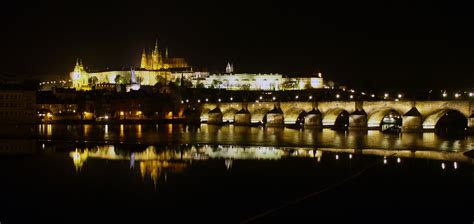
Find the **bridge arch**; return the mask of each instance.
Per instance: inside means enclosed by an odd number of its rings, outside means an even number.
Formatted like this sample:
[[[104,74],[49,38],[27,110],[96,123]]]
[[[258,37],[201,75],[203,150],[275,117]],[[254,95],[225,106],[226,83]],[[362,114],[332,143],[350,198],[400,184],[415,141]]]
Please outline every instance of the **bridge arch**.
[[[284,124],[296,124],[299,119],[303,118],[304,121],[304,115],[306,114],[304,110],[300,108],[291,108],[285,112],[284,113]]]
[[[203,122],[207,122],[209,117],[209,113],[210,109],[208,108],[204,108],[201,113],[200,117],[200,121]]]
[[[368,120],[367,124],[369,129],[378,129],[382,127],[383,122],[389,120],[393,120],[393,123],[398,123],[396,124],[401,125],[402,120],[402,113],[394,109],[390,108],[382,108],[384,109],[377,110],[373,112],[368,116]]]
[[[431,130],[442,133],[452,131],[456,132],[460,131],[464,131],[467,126],[468,122],[468,118],[461,112],[457,110],[453,109],[441,109],[427,116],[422,125],[424,130]]]
[[[265,123],[265,119],[267,112],[268,114],[269,109],[265,108],[258,108],[258,109],[251,111],[251,122],[252,124],[261,123],[261,124]]]
[[[343,124],[348,126],[349,120],[349,113],[345,109],[339,108],[335,108],[327,111],[323,116],[322,122],[323,126],[328,127],[335,127],[335,126]],[[346,120],[347,117],[347,122]]]

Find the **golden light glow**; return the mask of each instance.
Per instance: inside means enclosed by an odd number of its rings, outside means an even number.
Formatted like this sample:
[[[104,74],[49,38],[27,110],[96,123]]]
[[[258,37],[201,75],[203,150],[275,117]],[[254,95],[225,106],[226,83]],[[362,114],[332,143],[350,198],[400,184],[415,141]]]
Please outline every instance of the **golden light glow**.
[[[136,133],[138,138],[141,138],[142,136],[142,126],[140,123],[137,127],[137,133]]]
[[[164,174],[166,175],[167,172],[180,173],[187,167],[187,164],[182,162],[160,161],[162,160],[149,160],[145,161],[142,161],[139,163],[140,171],[142,178],[145,178],[146,176],[150,176],[156,188],[156,186],[159,178]]]
[[[70,157],[73,159],[73,163],[75,167],[76,171],[77,172],[81,170],[88,157],[88,150],[86,150],[83,152],[79,152],[79,151],[77,148],[76,150],[70,153]]]

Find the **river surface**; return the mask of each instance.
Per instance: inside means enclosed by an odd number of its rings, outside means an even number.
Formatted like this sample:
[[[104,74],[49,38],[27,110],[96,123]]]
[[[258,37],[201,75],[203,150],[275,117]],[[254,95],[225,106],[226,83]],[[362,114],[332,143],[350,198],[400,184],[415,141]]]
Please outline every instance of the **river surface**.
[[[377,131],[357,132],[339,132],[328,130],[223,126],[202,125],[198,126],[170,125],[63,125],[5,126],[0,129],[0,223],[143,223],[147,222],[242,223],[263,223],[366,222],[381,223],[392,222],[403,223],[411,221],[454,223],[472,223],[474,219],[474,161],[473,157],[474,140],[472,136],[451,139],[439,137],[433,133],[420,133],[387,135]]]

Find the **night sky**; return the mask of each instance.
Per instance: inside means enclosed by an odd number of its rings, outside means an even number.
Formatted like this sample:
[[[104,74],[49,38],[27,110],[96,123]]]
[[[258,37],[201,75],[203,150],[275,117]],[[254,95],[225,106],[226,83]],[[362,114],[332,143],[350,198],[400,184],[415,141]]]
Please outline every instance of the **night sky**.
[[[417,4],[403,4],[398,2],[373,4],[363,4],[358,1],[350,4],[338,1],[332,4],[305,3],[294,1],[279,3],[264,2],[247,4],[231,3],[186,3],[174,4],[159,2],[147,3],[136,1],[124,4],[118,2],[101,5],[73,1],[67,5],[48,3],[28,3],[3,7],[0,17],[2,29],[0,46],[1,52],[0,73],[20,77],[27,77],[35,75],[65,75],[71,71],[77,58],[82,58],[87,68],[100,69],[109,67],[138,66],[142,47],[152,47],[157,37],[161,47],[168,46],[171,56],[185,57],[195,68],[212,71],[224,71],[227,61],[234,62],[235,72],[275,72],[293,76],[310,74],[319,68],[327,79],[358,88],[442,88],[471,87],[474,80],[474,16],[469,5],[456,4],[448,5],[431,3]]]

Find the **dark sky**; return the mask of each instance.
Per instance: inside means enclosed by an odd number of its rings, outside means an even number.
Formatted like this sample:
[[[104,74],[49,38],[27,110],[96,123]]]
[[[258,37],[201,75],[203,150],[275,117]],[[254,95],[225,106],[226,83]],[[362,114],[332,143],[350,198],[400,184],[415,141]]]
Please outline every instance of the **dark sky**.
[[[474,80],[474,15],[470,5],[454,4],[450,5],[430,3],[416,4],[395,2],[363,4],[358,1],[350,4],[338,1],[329,4],[309,3],[290,1],[283,3],[240,3],[185,3],[173,4],[160,2],[148,3],[134,1],[126,4],[115,2],[101,5],[73,1],[67,5],[54,3],[26,3],[3,7],[0,17],[2,29],[0,46],[1,52],[1,73],[18,76],[66,74],[71,71],[77,57],[82,58],[87,67],[96,69],[138,65],[142,47],[152,47],[156,37],[161,46],[169,46],[170,56],[183,56],[197,68],[207,68],[211,71],[224,70],[227,61],[233,61],[236,72],[276,72],[291,75],[309,74],[319,68],[326,77],[339,83],[364,88],[380,88],[386,86],[407,88],[456,87],[471,87]]]

